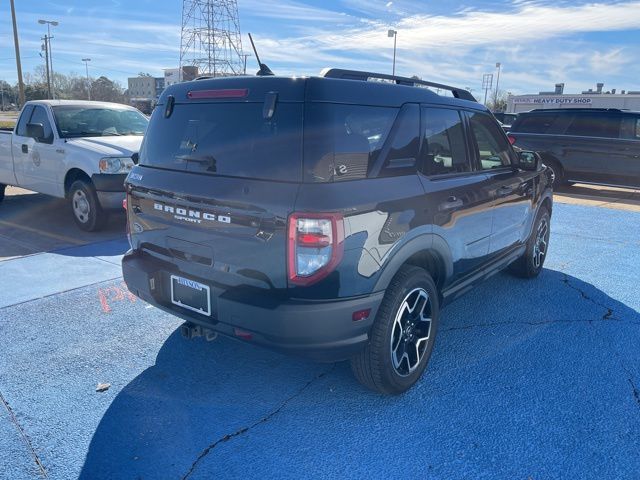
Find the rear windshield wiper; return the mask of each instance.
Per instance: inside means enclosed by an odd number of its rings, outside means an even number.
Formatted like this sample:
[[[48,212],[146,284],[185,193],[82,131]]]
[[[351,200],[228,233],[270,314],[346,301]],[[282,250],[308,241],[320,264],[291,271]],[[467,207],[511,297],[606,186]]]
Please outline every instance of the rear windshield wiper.
[[[212,172],[216,172],[216,160],[213,156],[209,155],[195,156],[183,155],[179,155],[175,157],[175,158],[181,161],[187,162],[192,162],[200,164],[207,167],[206,170]]]

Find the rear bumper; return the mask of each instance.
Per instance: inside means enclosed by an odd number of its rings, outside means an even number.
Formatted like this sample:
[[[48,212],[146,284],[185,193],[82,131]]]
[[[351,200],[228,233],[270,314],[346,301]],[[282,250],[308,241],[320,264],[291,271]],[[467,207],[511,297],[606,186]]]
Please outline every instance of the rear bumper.
[[[367,296],[327,301],[315,301],[277,298],[264,294],[248,295],[235,291],[224,291],[211,284],[213,317],[207,317],[172,304],[170,300],[168,278],[171,273],[180,274],[176,267],[160,260],[131,251],[124,256],[122,264],[124,280],[131,292],[152,305],[193,323],[215,331],[227,336],[283,352],[302,356],[316,361],[329,362],[344,360],[359,352],[368,342],[370,329],[385,292],[379,292]],[[352,318],[353,312],[365,309],[372,309],[367,319],[354,322]],[[251,334],[251,339],[247,339],[245,333]]]
[[[100,204],[103,209],[122,209],[122,202],[125,197],[125,193],[124,182],[127,174],[94,174],[91,178],[97,194]]]

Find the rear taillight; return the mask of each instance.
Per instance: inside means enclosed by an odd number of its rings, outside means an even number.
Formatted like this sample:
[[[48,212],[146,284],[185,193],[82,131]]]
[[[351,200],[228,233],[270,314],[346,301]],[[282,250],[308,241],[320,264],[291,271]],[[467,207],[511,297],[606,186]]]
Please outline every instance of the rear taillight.
[[[514,145],[516,143],[516,139],[515,137],[511,135],[507,135],[507,137],[511,145]]]
[[[290,283],[303,286],[312,284],[324,278],[335,268],[342,258],[344,247],[344,228],[343,217],[338,214],[323,214],[295,213],[289,216],[288,231],[288,275]]]

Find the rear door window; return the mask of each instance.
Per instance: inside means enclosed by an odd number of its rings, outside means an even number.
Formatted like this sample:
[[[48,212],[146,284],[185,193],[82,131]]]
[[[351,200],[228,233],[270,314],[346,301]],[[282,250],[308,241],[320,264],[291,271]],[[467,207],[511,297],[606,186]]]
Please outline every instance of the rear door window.
[[[602,115],[595,114],[588,114],[576,113],[568,127],[565,133],[566,135],[575,136],[597,137],[610,138],[619,138],[620,132],[620,117],[606,114]]]
[[[469,116],[471,130],[474,138],[481,169],[488,170],[505,167],[511,165],[511,150],[507,141],[502,131],[493,119],[488,115],[480,113],[471,113]]]
[[[466,143],[462,119],[459,112],[455,110],[428,107],[422,109],[422,126],[424,138],[423,149],[423,172],[427,175],[438,175],[471,172],[471,167],[467,153]]]
[[[397,108],[321,103],[308,103],[306,107],[304,140],[305,170],[305,181],[314,182],[325,182],[355,180],[366,178],[370,167],[378,158],[398,113]]]
[[[303,103],[278,102],[271,118],[264,118],[263,103],[230,102],[210,104],[206,103],[176,104],[171,115],[165,119],[163,106],[154,110],[140,153],[139,163],[146,166],[216,175],[287,181],[300,181],[302,160],[302,127]]]

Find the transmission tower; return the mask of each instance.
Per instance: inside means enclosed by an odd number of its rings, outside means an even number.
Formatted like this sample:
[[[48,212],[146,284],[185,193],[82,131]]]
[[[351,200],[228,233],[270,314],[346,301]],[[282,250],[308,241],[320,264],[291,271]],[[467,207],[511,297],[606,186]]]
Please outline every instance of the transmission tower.
[[[185,66],[197,66],[199,75],[225,76],[242,74],[244,66],[237,1],[233,0],[183,0],[181,32],[180,69]]]

